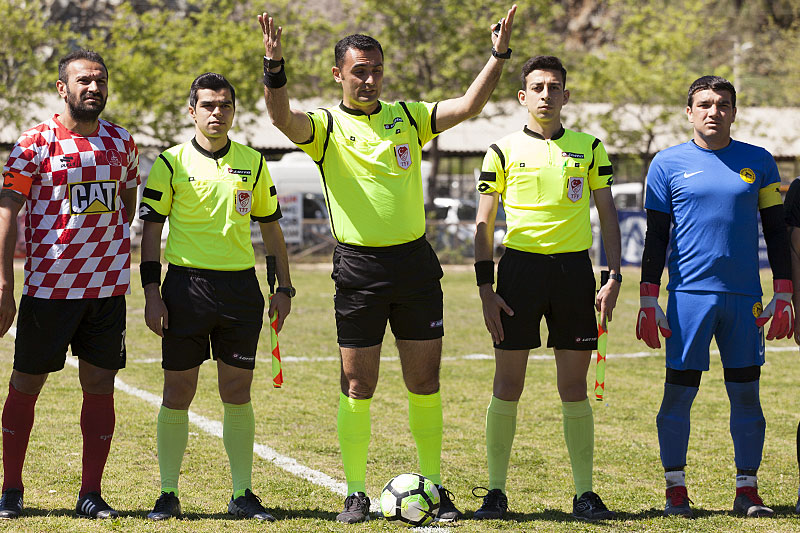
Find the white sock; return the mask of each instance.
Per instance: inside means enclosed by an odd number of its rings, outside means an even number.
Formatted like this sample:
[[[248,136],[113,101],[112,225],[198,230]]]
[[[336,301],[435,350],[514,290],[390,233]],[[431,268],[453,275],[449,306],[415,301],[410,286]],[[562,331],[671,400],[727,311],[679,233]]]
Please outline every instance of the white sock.
[[[747,487],[753,487],[757,488],[757,476],[753,475],[754,476],[740,474],[736,476],[736,488]]]
[[[667,489],[677,486],[685,486],[685,470],[675,470],[673,471],[666,471],[665,474]]]

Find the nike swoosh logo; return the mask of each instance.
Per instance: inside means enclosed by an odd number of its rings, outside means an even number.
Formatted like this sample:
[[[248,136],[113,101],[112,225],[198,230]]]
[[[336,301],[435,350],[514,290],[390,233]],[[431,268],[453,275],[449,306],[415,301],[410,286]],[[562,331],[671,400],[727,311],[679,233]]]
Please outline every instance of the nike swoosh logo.
[[[791,312],[791,304],[790,304],[787,302],[784,306],[782,310],[783,313],[790,314]]]
[[[685,177],[683,178],[688,178],[700,173],[704,172],[701,170],[702,171],[691,172],[693,173],[688,173],[684,172],[683,176]]]
[[[645,311],[641,310],[640,310],[638,318],[638,327],[640,334],[642,330],[642,324],[643,320],[647,318]]]

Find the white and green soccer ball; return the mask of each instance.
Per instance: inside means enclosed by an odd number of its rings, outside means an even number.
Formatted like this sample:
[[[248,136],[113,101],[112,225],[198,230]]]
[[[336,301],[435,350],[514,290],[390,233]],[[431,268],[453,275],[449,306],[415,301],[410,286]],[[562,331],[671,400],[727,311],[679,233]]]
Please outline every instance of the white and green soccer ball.
[[[390,521],[398,521],[411,526],[422,526],[430,524],[437,516],[440,503],[440,496],[436,485],[429,479],[419,474],[413,473],[405,473],[397,476],[387,483],[380,496],[380,508],[383,516]]]

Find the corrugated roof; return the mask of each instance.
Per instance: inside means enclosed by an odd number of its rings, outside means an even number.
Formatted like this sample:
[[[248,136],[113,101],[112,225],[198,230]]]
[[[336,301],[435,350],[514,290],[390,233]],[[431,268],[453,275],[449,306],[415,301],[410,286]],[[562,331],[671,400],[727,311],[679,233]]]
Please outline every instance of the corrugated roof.
[[[739,109],[732,131],[733,138],[764,147],[776,157],[800,157],[800,108],[747,107]],[[526,109],[513,100],[488,104],[481,115],[442,133],[439,137],[439,151],[458,153],[483,153],[492,142],[523,127],[527,121]],[[262,102],[257,113],[239,114],[230,137],[258,149],[289,150],[296,148],[270,121]],[[608,151],[613,154],[639,152],[639,147],[614,145],[608,142],[607,135],[597,117],[611,108],[608,104],[570,104],[563,109],[564,125],[585,131],[605,141]],[[654,152],[688,140],[691,136],[691,127],[682,108],[674,108],[674,121],[670,126],[661,129],[653,141]],[[631,107],[618,113],[627,130],[636,128],[638,121],[664,109],[657,107],[646,108]],[[63,102],[54,94],[44,107],[31,111],[31,126],[62,110]],[[0,129],[0,143],[10,144],[16,142],[20,132],[4,124]],[[306,100],[301,102],[293,101],[291,106],[305,110],[336,104],[317,100]],[[162,143],[143,134],[133,132],[137,143],[140,147],[161,147]],[[186,138],[192,135],[191,123],[187,114]]]

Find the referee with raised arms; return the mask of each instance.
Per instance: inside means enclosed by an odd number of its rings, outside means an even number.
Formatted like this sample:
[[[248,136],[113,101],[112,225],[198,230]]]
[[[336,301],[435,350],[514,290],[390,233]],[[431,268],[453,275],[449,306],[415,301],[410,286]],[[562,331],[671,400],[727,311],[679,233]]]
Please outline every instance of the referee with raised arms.
[[[492,395],[486,417],[486,433],[489,486],[482,505],[474,514],[479,519],[503,518],[507,509],[506,478],[516,426],[517,408],[524,386],[529,350],[540,346],[539,325],[544,315],[549,331],[548,346],[554,349],[565,440],[570,458],[575,489],[573,516],[580,519],[595,520],[615,517],[592,488],[594,433],[593,413],[586,391],[586,378],[592,351],[598,346],[594,307],[600,311],[602,323],[610,319],[620,290],[620,232],[611,190],[613,169],[602,142],[591,135],[563,128],[560,109],[569,101],[565,69],[558,57],[540,56],[529,59],[522,67],[522,86],[517,98],[527,111],[527,126],[491,145],[485,157],[477,186],[480,193],[475,240],[476,275],[485,323],[494,343],[496,366]],[[595,294],[595,280],[588,251],[592,243],[589,194],[595,199],[611,279]],[[500,196],[507,216],[506,251],[499,263],[496,293],[494,289],[493,237],[495,220]]]
[[[189,112],[196,126],[194,139],[164,151],[154,163],[144,189],[139,215],[143,222],[141,277],[146,299],[144,319],[151,330],[162,337],[163,401],[157,420],[157,443],[162,492],[148,518],[157,521],[180,515],[178,480],[188,437],[188,410],[196,391],[200,365],[212,355],[217,362],[219,393],[224,406],[223,441],[231,467],[233,494],[227,509],[231,515],[263,521],[274,521],[252,490],[254,415],[250,397],[258,340],[263,321],[264,299],[254,270],[255,258],[251,240],[250,220],[258,222],[268,254],[276,256],[279,288],[269,307],[269,316],[278,311],[278,331],[290,310],[291,287],[285,242],[278,220],[281,216],[276,194],[262,154],[227,138],[235,113],[235,89],[221,74],[205,73],[196,78],[190,88]],[[165,254],[169,269],[159,291],[161,235],[166,218],[170,222]]]
[[[443,330],[443,297],[440,285],[442,271],[437,258],[424,236],[425,224],[420,163],[423,145],[442,132],[479,113],[488,100],[512,51],[508,46],[516,6],[512,6],[492,37],[492,56],[463,96],[435,103],[419,102],[386,103],[380,100],[385,62],[381,45],[369,36],[357,34],[344,37],[335,47],[334,80],[343,87],[340,105],[307,113],[290,108],[280,29],[266,12],[259,16],[265,48],[265,102],[272,122],[319,165],[333,235],[338,242],[333,258],[333,277],[336,288],[334,303],[341,360],[341,390],[338,414],[338,434],[348,493],[343,512],[336,517],[339,522],[352,523],[368,520],[370,503],[365,484],[368,445],[370,438],[370,403],[378,382],[381,347],[387,320],[395,336],[408,396],[410,430],[417,446],[420,472],[439,485],[441,498],[438,520],[453,521],[462,516],[452,502],[451,493],[441,486],[440,463],[443,423],[439,376]]]

